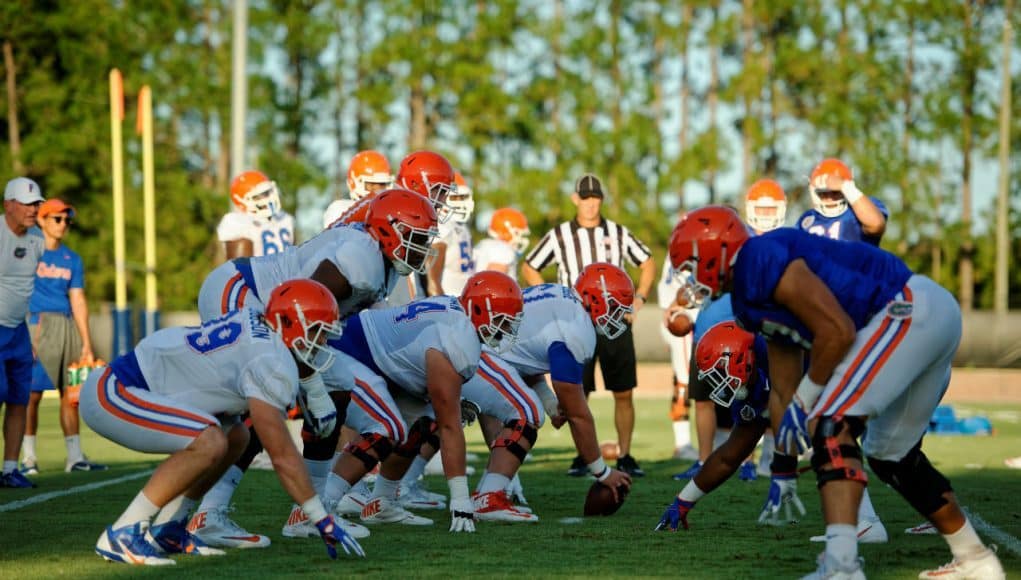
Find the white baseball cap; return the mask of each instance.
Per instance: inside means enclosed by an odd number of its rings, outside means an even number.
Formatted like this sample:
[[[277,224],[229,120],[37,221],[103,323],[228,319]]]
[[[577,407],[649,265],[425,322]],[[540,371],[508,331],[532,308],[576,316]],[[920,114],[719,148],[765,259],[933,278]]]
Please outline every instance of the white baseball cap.
[[[44,201],[40,186],[33,180],[23,177],[18,177],[9,181],[6,186],[4,196],[5,201],[12,200],[17,201],[23,204],[30,204],[39,203]]]

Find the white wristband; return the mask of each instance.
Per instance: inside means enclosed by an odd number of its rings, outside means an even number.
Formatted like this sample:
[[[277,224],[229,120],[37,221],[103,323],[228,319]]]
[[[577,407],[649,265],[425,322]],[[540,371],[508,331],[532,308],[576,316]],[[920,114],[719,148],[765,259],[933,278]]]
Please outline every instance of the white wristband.
[[[594,462],[588,464],[587,467],[589,471],[597,480],[601,482],[608,478],[611,470],[606,464],[602,457],[598,457]]]
[[[864,194],[856,186],[853,180],[844,180],[841,187],[841,192],[849,205],[852,205],[862,198]]]
[[[695,483],[694,480],[690,480],[678,495],[677,497],[683,501],[696,502],[706,495]]]
[[[448,479],[448,486],[452,505],[456,499],[469,499],[469,493],[467,480],[467,476],[456,476]]]
[[[310,499],[301,504],[302,510],[309,518],[311,522],[316,523],[327,517],[328,514],[321,499],[317,494]]]
[[[811,410],[824,390],[825,387],[814,382],[807,373],[803,377],[794,396],[794,402],[800,405],[803,410],[807,413]]]

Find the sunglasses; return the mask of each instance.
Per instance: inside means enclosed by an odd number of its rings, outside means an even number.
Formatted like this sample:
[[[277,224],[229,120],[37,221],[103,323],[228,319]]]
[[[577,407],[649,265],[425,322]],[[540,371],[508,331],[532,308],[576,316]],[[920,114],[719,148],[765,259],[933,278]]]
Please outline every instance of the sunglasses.
[[[70,216],[59,215],[55,215],[50,217],[50,219],[54,220],[57,224],[61,224],[66,222],[67,225],[70,225],[74,222]]]

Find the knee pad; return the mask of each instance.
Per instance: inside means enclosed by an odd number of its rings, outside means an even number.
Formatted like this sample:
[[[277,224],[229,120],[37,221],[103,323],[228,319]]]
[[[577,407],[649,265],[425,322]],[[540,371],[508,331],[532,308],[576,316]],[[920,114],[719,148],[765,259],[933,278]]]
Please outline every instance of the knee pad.
[[[880,480],[894,488],[917,512],[927,517],[949,502],[943,494],[953,491],[949,480],[933,467],[921,449],[921,440],[920,442],[899,461],[886,461],[869,457],[867,462]]]
[[[301,435],[304,444],[302,454],[305,459],[321,461],[332,459],[335,453],[340,436],[341,430],[341,424],[339,423],[332,433],[323,438],[316,437],[311,431],[311,427],[306,421],[302,427]]]
[[[492,444],[492,448],[504,447],[522,462],[525,458],[537,439],[538,430],[532,425],[522,419],[510,420],[505,423],[504,427],[511,429],[511,434],[506,437],[496,439]],[[528,444],[527,448],[520,444],[522,437]]]
[[[437,434],[438,425],[432,417],[422,416],[409,428],[407,440],[397,446],[394,452],[401,457],[412,458],[419,454],[422,445],[427,443],[434,449],[439,450],[439,438]]]
[[[374,433],[361,434],[360,439],[347,445],[343,451],[352,455],[359,459],[365,466],[367,471],[371,471],[379,462],[384,460],[389,456],[393,449],[393,445],[389,439],[382,435]],[[369,453],[370,449],[375,452],[376,457]]]
[[[867,486],[868,477],[864,470],[848,465],[847,460],[852,459],[862,460],[862,452],[856,440],[864,430],[864,423],[858,418],[836,418],[828,416],[820,418],[812,440],[813,448],[812,466],[817,475],[817,486],[821,488],[830,481],[845,480],[855,481]],[[840,444],[837,436],[847,431],[854,440],[853,444]],[[823,468],[827,463],[831,464],[831,469]]]

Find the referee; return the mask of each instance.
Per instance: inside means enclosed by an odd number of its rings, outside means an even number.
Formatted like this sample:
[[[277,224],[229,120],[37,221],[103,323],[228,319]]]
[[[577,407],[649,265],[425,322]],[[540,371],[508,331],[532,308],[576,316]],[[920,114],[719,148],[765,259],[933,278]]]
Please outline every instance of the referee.
[[[625,261],[641,269],[633,306],[635,313],[644,305],[655,277],[655,263],[648,248],[625,227],[602,217],[601,210],[604,194],[600,180],[592,174],[585,174],[576,181],[572,200],[577,208],[576,218],[556,226],[545,235],[527,257],[522,267],[522,275],[529,286],[544,283],[540,271],[553,264],[557,267],[558,283],[571,287],[584,267],[592,263],[606,262],[623,268]],[[635,352],[631,326],[616,339],[610,340],[598,334],[594,357],[586,365],[583,382],[586,396],[595,390],[594,367],[598,358],[606,388],[613,393],[615,405],[615,421],[620,451],[616,468],[635,477],[643,476],[644,472],[630,453],[634,424],[633,390],[637,385]],[[567,474],[575,476],[587,475],[587,467],[580,456],[576,456]]]

